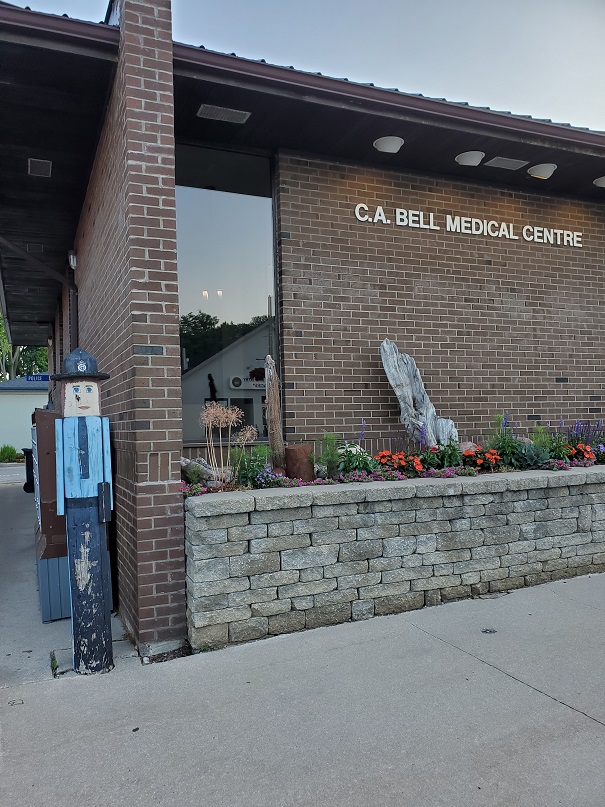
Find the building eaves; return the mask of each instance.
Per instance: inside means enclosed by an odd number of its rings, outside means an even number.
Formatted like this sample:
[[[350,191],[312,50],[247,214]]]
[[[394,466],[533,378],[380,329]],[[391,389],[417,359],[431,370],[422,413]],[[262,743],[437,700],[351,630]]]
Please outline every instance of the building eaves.
[[[119,27],[106,24],[102,21],[98,23],[71,18],[66,15],[58,15],[35,11],[28,7],[22,8],[0,0],[0,40],[22,42],[26,44],[62,45],[67,49],[73,50],[79,48],[113,55],[117,50],[119,42]]]
[[[580,146],[590,146],[605,147],[605,132],[520,114],[472,105],[466,102],[459,102],[401,91],[396,88],[383,88],[370,83],[355,82],[345,78],[326,76],[319,72],[302,71],[290,66],[275,65],[263,59],[258,60],[208,49],[203,46],[195,46],[174,42],[175,72],[186,69],[186,65],[248,75],[251,80],[280,82],[303,91],[313,90],[347,98],[357,103],[393,106],[433,118],[444,118],[483,125],[490,128],[503,129],[545,138],[576,143]]]

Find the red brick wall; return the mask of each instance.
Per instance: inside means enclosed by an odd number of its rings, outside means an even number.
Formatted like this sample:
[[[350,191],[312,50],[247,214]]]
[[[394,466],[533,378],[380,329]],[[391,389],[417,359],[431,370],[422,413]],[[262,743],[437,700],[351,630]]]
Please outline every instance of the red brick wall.
[[[121,0],[121,40],[116,78],[77,236],[80,345],[97,357],[100,368],[112,376],[102,387],[102,410],[110,417],[115,458],[115,514],[117,533],[120,609],[139,643],[153,643],[185,637],[185,584],[182,500],[178,490],[180,478],[181,416],[175,214],[171,12],[169,0]]]
[[[396,341],[400,351],[413,354],[438,413],[454,420],[463,436],[478,437],[489,432],[494,416],[506,410],[525,427],[532,428],[538,416],[542,422],[603,417],[605,325],[603,255],[605,251],[605,210],[594,204],[355,166],[331,164],[281,155],[276,176],[279,241],[286,423],[289,439],[307,439],[331,429],[352,437],[365,417],[369,435],[379,441],[399,435],[398,404],[382,370],[378,346],[385,337]],[[357,202],[383,206],[392,220],[395,207],[433,212],[443,228],[446,213],[514,223],[518,233],[524,223],[583,232],[583,248],[539,245],[523,241],[357,222],[353,212]]]

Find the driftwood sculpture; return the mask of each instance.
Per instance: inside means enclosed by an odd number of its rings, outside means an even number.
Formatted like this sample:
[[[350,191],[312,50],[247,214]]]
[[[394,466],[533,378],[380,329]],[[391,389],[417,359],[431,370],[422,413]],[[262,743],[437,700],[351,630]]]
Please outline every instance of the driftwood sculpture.
[[[285,469],[285,446],[283,437],[280,389],[279,379],[276,370],[275,363],[271,355],[267,355],[265,361],[266,399],[266,416],[270,449],[273,467]]]
[[[438,417],[434,407],[427,394],[415,361],[409,354],[400,354],[394,341],[384,339],[380,349],[383,365],[388,379],[399,401],[401,413],[400,421],[413,439],[425,446],[440,444],[446,444],[451,441],[458,441],[458,433],[452,420]]]

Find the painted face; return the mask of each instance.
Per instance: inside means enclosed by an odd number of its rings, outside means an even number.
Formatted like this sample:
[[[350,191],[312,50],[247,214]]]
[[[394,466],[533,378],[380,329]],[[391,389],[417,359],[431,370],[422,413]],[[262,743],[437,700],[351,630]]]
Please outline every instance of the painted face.
[[[64,391],[64,402],[63,413],[64,417],[83,416],[100,416],[99,388],[96,382],[88,380],[81,381],[65,382]]]

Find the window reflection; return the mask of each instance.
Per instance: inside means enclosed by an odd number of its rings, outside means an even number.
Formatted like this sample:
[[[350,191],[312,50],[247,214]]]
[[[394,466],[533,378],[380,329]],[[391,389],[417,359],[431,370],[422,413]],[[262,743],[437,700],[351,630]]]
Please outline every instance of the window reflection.
[[[274,336],[273,297],[274,293],[272,199],[197,187],[177,186],[177,238],[182,361],[183,437],[186,443],[204,442],[204,433],[198,421],[200,411],[206,402],[216,400],[225,405],[236,405],[244,411],[246,424],[257,426],[261,440],[267,436],[263,404],[265,391],[264,360],[267,353],[274,354]]]

